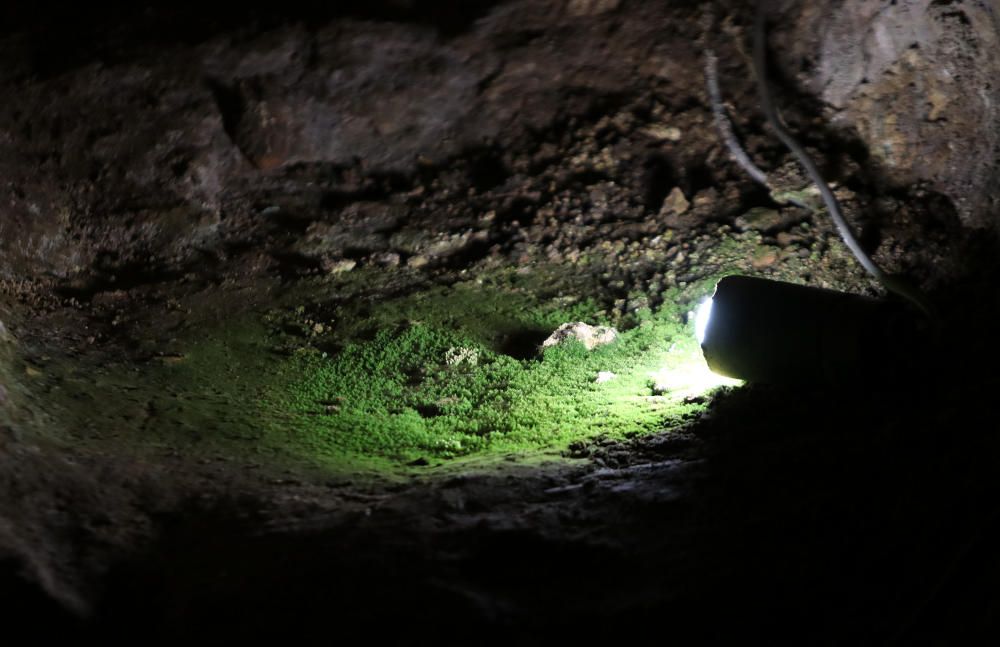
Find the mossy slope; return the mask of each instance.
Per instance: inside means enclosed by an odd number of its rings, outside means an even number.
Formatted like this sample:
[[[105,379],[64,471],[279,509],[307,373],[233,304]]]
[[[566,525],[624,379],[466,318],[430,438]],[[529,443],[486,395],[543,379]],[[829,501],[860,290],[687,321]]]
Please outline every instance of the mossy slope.
[[[681,385],[676,392],[656,394],[653,376],[665,370],[681,377],[676,383],[682,385],[684,371],[702,368],[700,355],[683,316],[671,310],[636,313],[630,330],[623,331],[615,342],[589,351],[575,340],[541,350],[539,331],[552,331],[561,323],[585,318],[596,309],[585,302],[568,306],[558,299],[543,302],[527,294],[464,283],[446,290],[418,295],[380,304],[369,320],[381,320],[381,327],[371,338],[349,341],[334,357],[307,347],[294,355],[297,378],[273,393],[270,404],[287,412],[299,438],[319,455],[334,458],[347,453],[382,456],[401,461],[452,457],[486,451],[507,453],[567,445],[573,441],[603,435],[620,438],[674,425],[699,408]],[[596,379],[601,371],[615,374],[603,383]]]

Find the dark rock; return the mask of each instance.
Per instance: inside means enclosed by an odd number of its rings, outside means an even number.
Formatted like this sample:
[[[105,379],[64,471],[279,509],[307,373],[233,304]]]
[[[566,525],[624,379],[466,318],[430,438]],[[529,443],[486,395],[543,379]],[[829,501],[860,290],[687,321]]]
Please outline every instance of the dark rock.
[[[1000,12],[988,3],[920,2],[909,0],[885,4],[872,2],[827,2],[785,2],[775,15],[772,43],[787,76],[802,79],[806,88],[834,110],[836,126],[856,133],[872,158],[869,166],[883,174],[888,182],[899,186],[925,181],[952,200],[964,225],[996,227],[995,215],[1000,204],[1000,168],[996,163],[1000,149],[1000,86],[994,80],[1000,76]]]

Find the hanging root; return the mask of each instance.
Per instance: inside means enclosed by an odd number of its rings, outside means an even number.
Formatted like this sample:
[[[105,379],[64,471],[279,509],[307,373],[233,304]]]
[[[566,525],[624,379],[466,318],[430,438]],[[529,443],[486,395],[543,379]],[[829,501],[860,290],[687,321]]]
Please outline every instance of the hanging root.
[[[718,80],[718,59],[712,48],[705,48],[705,73],[707,89],[713,116],[713,121],[721,139],[729,151],[731,159],[737,163],[754,181],[766,188],[771,195],[775,195],[775,188],[770,183],[767,174],[755,164],[740,143],[734,132],[723,101]],[[811,205],[791,197],[787,197],[782,200],[816,214],[817,210]]]
[[[739,166],[743,168],[752,179],[770,190],[766,173],[754,164],[736,137],[722,101],[717,72],[718,59],[712,49],[705,49],[705,73],[707,85],[715,126],[728,149],[731,157]]]
[[[844,217],[838,200],[805,150],[785,127],[772,102],[766,74],[765,12],[763,6],[758,5],[754,33],[753,72],[757,82],[759,101],[766,120],[780,141],[788,148],[801,164],[810,180],[818,189],[827,211],[844,243],[864,269],[878,281],[886,290],[903,298],[915,306],[932,320],[936,319],[932,305],[921,291],[902,278],[885,273],[863,249]],[[715,125],[732,158],[750,177],[773,193],[767,174],[754,164],[733,133],[732,125],[726,113],[718,83],[718,60],[713,50],[706,48],[705,74]],[[792,203],[816,213],[816,209],[798,201]]]
[[[766,65],[765,13],[762,6],[758,6],[754,34],[754,72],[758,86],[759,102],[769,124],[780,141],[792,152],[804,169],[810,179],[819,190],[825,206],[843,241],[858,261],[886,290],[904,298],[930,318],[934,318],[932,306],[921,291],[900,277],[886,274],[862,248],[843,215],[838,200],[805,150],[784,126],[772,102],[767,80]]]

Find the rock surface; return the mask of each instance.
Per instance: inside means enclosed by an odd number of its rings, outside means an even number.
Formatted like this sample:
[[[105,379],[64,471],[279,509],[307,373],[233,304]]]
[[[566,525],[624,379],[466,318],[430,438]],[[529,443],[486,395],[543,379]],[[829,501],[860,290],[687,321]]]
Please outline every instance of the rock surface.
[[[1000,4],[997,0],[948,2],[909,0],[887,3],[874,0],[837,1],[829,0],[818,2],[784,2],[777,15],[771,45],[778,48],[783,71],[828,106],[835,125],[857,133],[887,184],[897,186],[921,182],[950,197],[962,222],[968,226],[997,228],[1000,209],[1000,118],[1000,56]]]
[[[542,348],[554,346],[572,340],[582,343],[588,350],[592,350],[598,346],[614,342],[617,337],[617,331],[613,328],[602,326],[592,326],[583,322],[564,323],[542,342]]]
[[[258,223],[240,220],[255,208],[284,203],[334,210],[359,198],[378,198],[382,187],[476,150],[485,151],[475,169],[477,190],[494,188],[516,171],[492,152],[657,86],[667,105],[690,85],[701,88],[700,46],[713,39],[725,50],[728,35],[696,29],[697,11],[678,21],[657,2],[514,0],[451,8],[457,18],[435,24],[423,3],[375,2],[369,8],[307,13],[264,30],[210,14],[201,25],[181,9],[153,8],[147,13],[77,15],[76,29],[53,32],[63,50],[50,48],[43,13],[11,16],[27,26],[0,34],[5,101],[0,108],[0,174],[6,179],[0,209],[0,277],[21,277],[41,271],[64,280],[113,265],[156,271],[200,259],[200,250],[219,244],[240,245]],[[859,138],[864,150],[855,154],[886,187],[924,185],[948,198],[965,226],[993,226],[1000,196],[1000,113],[999,2],[936,2],[908,0],[890,4],[863,0],[852,2],[784,3],[775,13],[771,43],[785,77],[832,109],[829,116],[846,138]],[[703,113],[699,123],[649,123],[643,127],[660,151],[646,163],[651,183],[666,184],[642,198],[658,207],[673,185],[690,198],[705,188],[698,160],[671,151],[708,119]],[[728,95],[748,90],[745,63],[731,51],[722,78]],[[818,120],[794,123],[807,137],[826,127],[827,115],[817,113]],[[607,149],[602,163],[578,172],[606,174],[619,160]],[[627,118],[606,124],[607,129],[629,128]],[[157,38],[155,50],[143,45],[149,33]]]

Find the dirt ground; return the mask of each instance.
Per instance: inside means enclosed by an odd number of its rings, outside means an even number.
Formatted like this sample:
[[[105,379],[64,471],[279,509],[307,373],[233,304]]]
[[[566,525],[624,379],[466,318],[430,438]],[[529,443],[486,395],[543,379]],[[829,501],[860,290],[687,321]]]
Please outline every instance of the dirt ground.
[[[927,291],[943,313],[941,329],[905,357],[872,357],[892,378],[873,384],[746,385],[699,400],[700,411],[649,433],[538,446],[511,454],[432,455],[417,462],[310,455],[317,445],[251,407],[281,376],[273,367],[302,351],[336,357],[349,343],[379,333],[383,305],[433,292],[448,296],[483,278],[542,302],[591,302],[595,321],[628,329],[641,311],[686,310],[706,281],[725,273],[746,273],[878,296],[824,217],[776,201],[732,163],[713,126],[702,75],[704,46],[716,49],[727,107],[750,153],[790,192],[807,185],[762,121],[746,59],[748,13],[719,6],[712,26],[695,3],[573,0],[566,2],[445,2],[439,16],[420,0],[249,8],[244,16],[155,5],[144,11],[69,13],[56,25],[39,9],[11,9],[0,45],[4,60],[0,169],[7,193],[0,228],[0,607],[7,624],[42,638],[230,644],[252,641],[316,642],[358,637],[408,644],[629,640],[648,634],[689,644],[965,644],[997,633],[998,438],[993,392],[996,243],[987,215],[948,197],[946,179],[888,174],[856,130],[829,125],[818,98],[784,75],[775,79],[785,118],[820,162],[866,246],[889,272],[905,274]],[[531,355],[540,339],[513,335],[501,347],[511,356]]]

